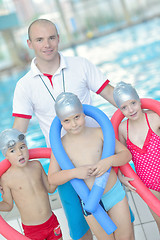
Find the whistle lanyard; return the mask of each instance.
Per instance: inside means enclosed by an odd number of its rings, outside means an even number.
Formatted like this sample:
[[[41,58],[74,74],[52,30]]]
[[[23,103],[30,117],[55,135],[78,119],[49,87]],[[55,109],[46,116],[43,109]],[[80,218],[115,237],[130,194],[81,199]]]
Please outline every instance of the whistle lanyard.
[[[43,83],[46,88],[54,101],[55,102],[56,101],[53,95],[47,86],[41,75],[39,75],[39,76]],[[62,68],[62,73],[63,87],[63,92],[65,92],[65,85],[64,76],[64,72]]]

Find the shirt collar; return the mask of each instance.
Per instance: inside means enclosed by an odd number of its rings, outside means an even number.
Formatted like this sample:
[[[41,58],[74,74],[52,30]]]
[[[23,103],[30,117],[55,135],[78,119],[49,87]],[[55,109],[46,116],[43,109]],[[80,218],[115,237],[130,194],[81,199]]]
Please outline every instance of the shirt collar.
[[[40,71],[36,65],[36,57],[34,58],[33,59],[31,63],[31,71],[33,75],[33,77],[37,76],[38,75],[43,75]]]
[[[60,53],[59,52],[60,58],[60,66],[59,67],[55,73],[55,75],[58,74],[60,74],[62,69],[67,68],[67,65],[65,57]]]
[[[57,70],[54,75],[59,74],[60,74],[61,70],[65,68],[67,68],[67,63],[65,57],[60,53],[59,52],[60,56],[60,65],[58,69]],[[36,57],[34,58],[33,59],[31,63],[31,69],[33,76],[34,77],[38,75],[43,75],[43,72],[42,74],[36,65]]]

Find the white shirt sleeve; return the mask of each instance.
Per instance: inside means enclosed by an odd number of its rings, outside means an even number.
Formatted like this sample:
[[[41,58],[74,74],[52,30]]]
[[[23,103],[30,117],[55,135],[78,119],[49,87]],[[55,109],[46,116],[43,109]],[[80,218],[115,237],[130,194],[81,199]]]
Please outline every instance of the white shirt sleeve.
[[[25,84],[20,80],[17,84],[14,92],[13,103],[13,116],[16,116],[14,117],[21,115],[26,115],[26,118],[31,118],[33,113],[33,106],[30,100],[29,92],[27,88],[25,88]]]
[[[94,92],[96,92],[104,85],[107,80],[107,77],[97,68],[99,67],[97,67],[86,59],[84,59],[84,63],[83,61],[85,71],[87,84],[89,89]]]

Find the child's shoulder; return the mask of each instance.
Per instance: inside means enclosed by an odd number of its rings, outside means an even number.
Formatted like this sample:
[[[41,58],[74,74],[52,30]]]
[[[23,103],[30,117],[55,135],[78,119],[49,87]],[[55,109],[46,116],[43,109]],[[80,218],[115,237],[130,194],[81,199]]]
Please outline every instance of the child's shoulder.
[[[153,126],[155,126],[159,128],[160,126],[160,116],[156,113],[152,111],[148,110],[150,111],[146,111],[149,122],[153,128]]]
[[[38,160],[31,160],[33,161],[29,161],[30,166],[33,167],[42,167],[42,165],[40,161]]]
[[[0,184],[5,184],[3,183],[7,184],[9,182],[12,175],[11,174],[12,170],[10,169],[9,169],[4,173],[3,174],[0,179],[0,181],[1,179]]]
[[[148,111],[144,111],[146,112],[149,119],[150,120],[159,120],[160,118],[160,116],[155,112],[150,110],[146,110]]]
[[[148,114],[146,115],[159,116],[157,113],[151,110],[147,110],[144,112]]]
[[[85,128],[92,132],[102,132],[102,131],[101,127],[87,127]]]
[[[122,121],[119,125],[119,131],[126,131],[127,125],[127,120]]]
[[[101,128],[99,127],[89,127],[87,128],[89,132],[97,135],[101,137],[103,133]]]

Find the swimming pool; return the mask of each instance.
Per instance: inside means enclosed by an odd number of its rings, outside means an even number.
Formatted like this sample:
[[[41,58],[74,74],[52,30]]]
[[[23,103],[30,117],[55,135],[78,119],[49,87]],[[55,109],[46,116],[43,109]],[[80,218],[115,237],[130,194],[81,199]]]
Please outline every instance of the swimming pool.
[[[97,39],[93,39],[81,45],[77,46],[73,49],[68,49],[63,51],[63,55],[77,55],[85,57],[95,64],[105,73],[113,86],[118,82],[121,81],[129,82],[135,86],[141,98],[145,97],[160,100],[160,37],[160,18],[156,18],[152,20],[129,28],[128,28]],[[13,123],[12,112],[12,105],[13,93],[17,80],[24,75],[27,69],[20,72],[13,72],[10,74],[3,76],[0,81],[0,109],[1,113],[0,122],[1,120],[0,131],[1,131],[7,128],[11,128]],[[30,124],[27,135],[28,148],[44,147],[46,146],[44,138],[35,117],[30,122]],[[116,109],[100,97],[92,93],[93,105],[97,106],[107,114],[110,119]],[[48,171],[49,160],[41,160],[46,172]],[[0,152],[0,162],[4,157]]]

